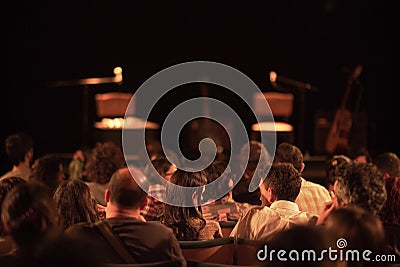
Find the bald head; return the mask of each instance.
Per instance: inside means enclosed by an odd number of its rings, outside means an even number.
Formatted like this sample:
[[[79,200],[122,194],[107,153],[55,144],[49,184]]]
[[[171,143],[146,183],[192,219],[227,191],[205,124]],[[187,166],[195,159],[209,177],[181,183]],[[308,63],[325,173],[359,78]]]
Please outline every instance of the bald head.
[[[121,206],[131,207],[136,209],[140,207],[143,201],[147,194],[138,184],[135,179],[137,179],[142,185],[146,184],[147,180],[143,173],[138,169],[133,167],[118,169],[113,175],[110,180],[108,187],[110,195],[109,201],[114,204]]]

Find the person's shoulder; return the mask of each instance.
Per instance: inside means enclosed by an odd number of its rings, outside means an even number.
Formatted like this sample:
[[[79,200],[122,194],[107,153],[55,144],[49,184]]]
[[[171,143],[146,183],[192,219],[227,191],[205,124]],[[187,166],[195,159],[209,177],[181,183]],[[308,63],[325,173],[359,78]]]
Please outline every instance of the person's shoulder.
[[[94,223],[86,222],[81,222],[79,223],[73,224],[67,227],[64,231],[64,233],[68,235],[71,234],[82,231],[94,229],[95,225]]]
[[[302,183],[302,187],[306,187],[318,189],[319,190],[328,192],[327,188],[322,185],[315,182],[313,182],[303,178]]]

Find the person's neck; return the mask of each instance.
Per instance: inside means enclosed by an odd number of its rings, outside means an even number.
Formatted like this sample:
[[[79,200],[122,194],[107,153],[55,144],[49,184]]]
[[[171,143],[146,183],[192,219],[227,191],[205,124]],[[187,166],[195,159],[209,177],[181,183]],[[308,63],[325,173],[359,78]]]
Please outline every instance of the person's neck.
[[[30,170],[30,166],[29,162],[25,161],[24,162],[20,162],[18,165],[14,165],[12,171],[21,171],[25,170],[29,171]]]
[[[124,207],[113,204],[109,202],[107,203],[106,214],[106,219],[113,218],[122,218],[120,217],[127,218],[135,218],[139,220],[141,220],[140,209],[135,209],[128,207]]]

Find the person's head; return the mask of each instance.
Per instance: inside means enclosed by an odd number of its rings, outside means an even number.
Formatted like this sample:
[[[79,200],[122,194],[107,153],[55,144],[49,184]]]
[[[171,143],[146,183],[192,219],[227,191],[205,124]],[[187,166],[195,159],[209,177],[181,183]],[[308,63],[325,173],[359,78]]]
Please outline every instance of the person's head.
[[[1,222],[1,206],[8,192],[12,189],[17,185],[22,183],[26,183],[26,180],[23,179],[19,177],[8,177],[0,180],[0,220]],[[4,229],[2,224],[0,223],[0,236],[2,236],[6,235],[5,229]]]
[[[33,158],[33,142],[32,138],[28,134],[22,133],[17,133],[8,136],[5,141],[5,147],[6,153],[9,159],[14,166],[16,166],[23,162],[31,162]]]
[[[393,177],[400,177],[400,160],[398,156],[395,153],[391,152],[385,152],[376,156],[373,161],[374,165],[383,173],[386,178]]]
[[[351,149],[348,154],[351,159],[356,162],[363,163],[370,163],[372,162],[372,158],[367,148],[363,147],[357,147],[352,149]]]
[[[136,210],[140,209],[147,195],[147,194],[138,184],[135,179],[139,180],[144,182],[144,186],[147,179],[144,175],[139,169],[132,167],[125,167],[118,170],[112,175],[105,193],[107,205],[111,204],[118,207]]]
[[[58,211],[63,223],[64,229],[73,224],[81,222],[95,222],[99,220],[96,202],[87,184],[81,180],[75,179],[71,179],[62,182],[57,188],[52,198],[56,201]]]
[[[245,168],[245,177],[251,178],[259,163],[261,167],[271,164],[271,158],[268,151],[262,143],[254,140],[242,146],[240,153],[240,159],[239,165]]]
[[[268,173],[266,178],[260,186],[261,195],[261,199],[263,204],[270,204],[278,200],[285,200],[294,202],[298,195],[300,191],[301,183],[301,174],[298,170],[294,168],[293,164],[289,163],[274,163],[271,167]]]
[[[195,240],[198,238],[200,230],[205,227],[205,221],[202,215],[201,210],[198,205],[203,192],[196,192],[193,196],[193,206],[187,207],[166,204],[162,222],[173,230],[178,240]],[[200,187],[206,185],[207,181],[204,171],[194,171],[194,172],[178,169],[172,176],[170,182],[181,187]],[[177,197],[182,196],[175,190],[177,189],[168,186],[166,192],[167,196],[176,195]],[[193,225],[193,217],[201,224]]]
[[[29,178],[29,181],[34,181],[42,183],[47,186],[51,194],[53,194],[55,190],[60,183],[65,180],[65,176],[61,159],[54,155],[50,154],[48,155],[42,156],[35,160],[34,164],[32,166],[32,171]]]
[[[232,175],[231,170],[227,162],[225,161],[216,160],[211,163],[205,170],[205,175],[207,180],[207,184],[211,183],[218,179],[219,179],[217,183],[212,187],[204,192],[204,198],[207,200],[216,200],[217,195],[221,197],[219,198],[232,195],[232,190],[225,193],[228,189],[233,187],[233,179]]]
[[[334,209],[327,218],[325,225],[323,226],[327,231],[327,235],[332,239],[330,243],[335,244],[339,244],[340,240],[347,245],[341,249],[345,250],[351,250],[353,251],[358,250],[360,254],[367,249],[374,253],[381,252],[386,248],[385,234],[383,226],[378,217],[366,210],[356,206]],[[348,261],[349,266],[368,266],[361,258],[361,261]],[[377,266],[382,266],[380,262]],[[370,256],[372,258],[374,254]]]
[[[60,226],[60,222],[55,202],[52,198],[47,189],[43,184],[35,182],[29,182],[16,185],[6,196],[2,205],[2,221],[6,230],[11,236],[17,245],[22,254],[27,253],[32,254],[42,241],[46,240],[46,238],[52,237],[56,234],[60,234],[62,230]]]
[[[281,142],[278,146],[275,152],[274,160],[274,163],[283,162],[287,162],[293,164],[294,167],[300,172],[302,172],[304,168],[303,154],[300,149],[296,146],[292,144],[285,142]]]
[[[160,157],[155,159],[154,159],[147,165],[145,167],[144,172],[146,177],[152,182],[156,181],[158,180],[153,179],[156,175],[160,175],[168,181],[169,181],[174,172],[176,171],[177,167],[173,164],[165,157]],[[154,169],[149,165],[150,163],[154,168]]]
[[[342,154],[337,154],[339,155],[334,155],[329,158],[325,161],[325,171],[328,182],[328,186],[333,187],[334,183],[336,180],[336,170],[340,165],[344,163],[349,163],[353,161],[347,156]]]
[[[266,266],[298,266],[321,267],[336,266],[334,262],[329,261],[328,257],[321,259],[320,256],[329,246],[329,239],[323,229],[310,224],[296,224],[291,227],[275,233],[270,239],[265,242],[267,246],[268,251],[270,251],[270,255],[264,255],[267,256],[271,256],[271,258],[267,257],[267,261]],[[296,251],[300,255],[304,255],[304,260],[297,260],[293,253],[291,258],[288,254],[292,251]],[[281,260],[281,257],[277,257],[277,254],[273,254],[273,251],[283,251],[287,252],[282,256],[287,260]],[[316,257],[320,260],[313,260],[313,253],[307,254],[306,252],[315,252]]]
[[[349,206],[357,206],[365,209],[371,213],[376,215],[381,208],[387,196],[383,174],[379,170],[378,171],[372,163],[362,163],[352,162],[342,164],[337,168],[336,173],[337,178],[334,185],[334,189],[336,205],[340,207]]]
[[[92,150],[86,162],[85,168],[85,172],[86,178],[90,181],[95,182],[100,184],[104,184],[108,183],[111,177],[115,171],[126,166],[124,156],[121,148],[112,142],[98,142]]]

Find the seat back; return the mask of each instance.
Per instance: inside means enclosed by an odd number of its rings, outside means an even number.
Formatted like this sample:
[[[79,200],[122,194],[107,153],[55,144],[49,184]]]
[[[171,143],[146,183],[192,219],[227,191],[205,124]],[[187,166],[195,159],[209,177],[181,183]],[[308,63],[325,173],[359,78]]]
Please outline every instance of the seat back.
[[[181,261],[175,260],[165,260],[167,261],[162,261],[147,263],[133,263],[115,264],[109,263],[103,264],[107,267],[151,267],[181,267],[182,265]]]
[[[223,237],[229,237],[231,232],[236,224],[236,221],[223,221],[219,222],[222,232]]]
[[[244,238],[236,238],[234,241],[234,263],[235,265],[246,266],[258,266],[262,263],[257,259],[257,252],[263,247],[263,243],[261,241]]]
[[[233,264],[234,238],[222,237],[224,238],[220,238],[211,240],[191,241],[179,241],[179,244],[182,250],[183,255],[187,261],[202,262],[222,264]]]

